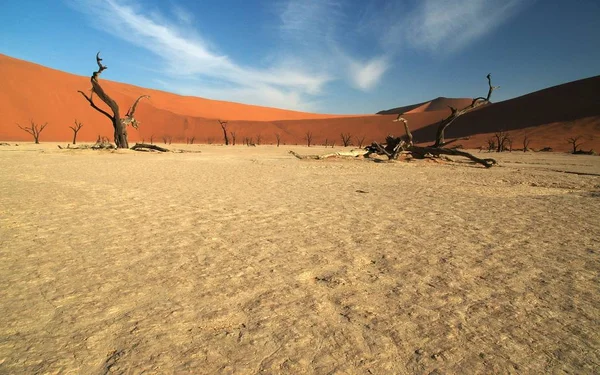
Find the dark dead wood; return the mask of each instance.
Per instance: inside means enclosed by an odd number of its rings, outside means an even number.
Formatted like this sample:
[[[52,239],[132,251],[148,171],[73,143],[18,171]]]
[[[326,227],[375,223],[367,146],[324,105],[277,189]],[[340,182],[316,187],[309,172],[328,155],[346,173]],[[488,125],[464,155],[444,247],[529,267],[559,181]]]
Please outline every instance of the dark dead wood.
[[[75,145],[76,143],[76,138],[79,131],[83,126],[83,123],[79,122],[76,119],[75,121],[75,125],[73,126],[68,127],[73,130],[74,134],[72,143]]]
[[[146,152],[152,151],[165,152],[169,152],[170,150],[153,144],[137,143],[135,145],[131,147],[131,150]]]
[[[24,127],[17,123],[17,126],[24,131],[30,134],[34,137],[34,140],[35,144],[39,144],[39,138],[40,134],[47,125],[47,122],[42,125],[35,124],[33,120],[30,120],[30,127]]]
[[[228,121],[221,121],[219,118],[218,122],[219,122],[221,127],[224,134],[224,137],[225,145],[229,145],[229,140],[227,130],[227,125]],[[232,136],[234,137],[233,133]]]
[[[96,61],[98,66],[98,70],[93,72],[90,80],[92,87],[91,92],[89,96],[82,91],[78,91],[88,102],[90,106],[110,119],[112,123],[114,132],[114,141],[117,148],[128,148],[127,127],[129,125],[137,129],[140,123],[134,118],[135,111],[140,100],[144,98],[149,98],[149,95],[142,95],[135,100],[124,118],[120,118],[119,106],[103,89],[99,82],[99,77],[102,72],[108,68],[103,64],[98,51],[96,57]],[[94,93],[109,107],[111,113],[99,107],[94,101]]]
[[[430,147],[442,147],[447,144],[444,139],[444,133],[447,127],[455,121],[459,117],[464,114],[469,112],[485,104],[489,103],[492,93],[494,90],[499,88],[499,86],[492,86],[491,81],[491,74],[488,74],[487,77],[489,89],[486,97],[478,97],[473,99],[470,105],[459,110],[459,109],[453,107],[449,107],[452,113],[446,118],[442,120],[438,126],[435,143]]]
[[[465,157],[473,161],[482,165],[487,168],[489,168],[497,164],[496,160],[489,158],[482,159],[475,156],[467,152],[461,151],[456,149],[452,149],[432,147],[427,147],[411,146],[406,150],[411,152],[414,157],[422,158],[429,154],[435,156],[445,155],[449,155]]]

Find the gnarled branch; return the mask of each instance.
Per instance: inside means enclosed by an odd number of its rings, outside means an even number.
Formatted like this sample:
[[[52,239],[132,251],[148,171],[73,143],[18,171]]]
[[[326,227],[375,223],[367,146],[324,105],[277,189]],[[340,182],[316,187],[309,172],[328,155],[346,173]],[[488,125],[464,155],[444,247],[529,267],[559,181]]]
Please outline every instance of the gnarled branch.
[[[450,107],[451,113],[448,117],[442,120],[438,126],[435,143],[430,147],[442,147],[447,144],[444,139],[444,135],[445,129],[459,117],[464,114],[469,112],[483,105],[488,103],[494,90],[499,88],[501,86],[492,86],[491,81],[491,74],[488,74],[487,77],[489,89],[486,97],[478,97],[473,99],[470,105],[459,110],[453,107]]]

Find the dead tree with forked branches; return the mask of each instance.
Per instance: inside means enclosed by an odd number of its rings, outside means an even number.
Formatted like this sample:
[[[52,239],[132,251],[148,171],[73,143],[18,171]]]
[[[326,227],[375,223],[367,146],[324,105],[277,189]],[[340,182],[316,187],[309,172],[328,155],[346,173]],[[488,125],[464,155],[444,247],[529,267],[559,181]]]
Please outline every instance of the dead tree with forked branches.
[[[568,138],[567,141],[572,146],[573,150],[572,152],[573,154],[577,154],[579,151],[579,147],[585,142],[580,142],[580,141],[583,137],[580,135],[577,136]]]
[[[365,140],[365,136],[363,135],[361,136],[356,138],[357,142],[357,144],[358,148],[363,148],[363,145]]]
[[[352,135],[349,133],[342,133],[340,134],[342,141],[343,147],[347,147],[352,144],[351,143]]]
[[[47,125],[47,122],[42,125],[35,124],[33,120],[30,120],[30,126],[28,127],[24,127],[17,123],[17,126],[24,131],[30,134],[34,137],[34,140],[35,144],[39,144],[39,138],[40,134],[44,129]]]
[[[83,123],[79,122],[76,119],[74,122],[74,126],[69,126],[69,128],[73,130],[74,133],[73,140],[72,144],[75,145],[76,143],[76,138],[79,131],[83,126]]]
[[[503,152],[507,149],[507,145],[509,145],[512,152],[512,140],[508,132],[502,130],[500,131],[495,133],[494,136],[496,140],[496,145],[497,149],[496,150],[498,153]]]
[[[525,135],[523,139],[523,152],[531,151],[530,150],[529,145],[531,141],[530,137],[526,135]]]
[[[219,122],[224,134],[224,139],[225,145],[229,145],[229,140],[227,130],[227,125],[228,121],[221,121],[219,118],[218,122]]]
[[[129,125],[138,130],[139,122],[134,118],[135,111],[139,102],[142,98],[149,98],[149,95],[142,95],[137,98],[127,112],[125,117],[121,118],[118,104],[104,91],[99,82],[99,75],[108,68],[103,64],[98,52],[96,56],[96,61],[99,69],[93,73],[90,79],[92,86],[91,92],[89,96],[82,91],[78,91],[89,103],[91,107],[104,115],[111,120],[114,131],[114,141],[117,148],[128,148],[127,126]],[[97,106],[94,100],[94,93],[109,107],[112,114]]]
[[[312,143],[313,135],[311,131],[306,131],[304,139],[305,139],[307,143],[307,147],[310,147]]]
[[[275,133],[276,140],[277,144],[277,148],[278,147],[280,146],[281,138],[281,134],[279,133]]]
[[[435,143],[433,145],[424,147],[414,145],[413,138],[408,125],[408,121],[399,115],[394,121],[403,123],[405,135],[400,137],[388,136],[383,144],[375,142],[366,147],[364,151],[357,154],[353,153],[353,157],[361,156],[368,157],[373,154],[384,155],[390,160],[397,160],[402,153],[412,156],[414,158],[437,157],[441,155],[448,155],[465,157],[488,168],[498,163],[493,159],[489,158],[483,159],[476,157],[469,153],[455,149],[443,148],[456,140],[445,142],[444,137],[444,131],[452,122],[461,115],[489,102],[492,91],[498,87],[491,86],[491,75],[487,74],[489,89],[487,97],[482,97],[474,98],[470,105],[460,110],[451,107],[452,114],[448,117],[440,122],[437,130]],[[300,158],[307,158],[300,155],[294,155]],[[316,159],[320,159],[324,157],[317,156]],[[337,154],[337,156],[346,156],[342,155]]]
[[[491,95],[494,90],[499,88],[501,86],[492,86],[491,81],[491,74],[488,74],[487,77],[489,89],[486,97],[477,97],[472,100],[471,104],[459,110],[456,108],[450,106],[451,114],[446,118],[442,120],[438,126],[435,143],[430,147],[440,148],[458,140],[458,139],[446,142],[444,137],[444,133],[447,127],[455,121],[458,117],[484,105],[489,104]]]

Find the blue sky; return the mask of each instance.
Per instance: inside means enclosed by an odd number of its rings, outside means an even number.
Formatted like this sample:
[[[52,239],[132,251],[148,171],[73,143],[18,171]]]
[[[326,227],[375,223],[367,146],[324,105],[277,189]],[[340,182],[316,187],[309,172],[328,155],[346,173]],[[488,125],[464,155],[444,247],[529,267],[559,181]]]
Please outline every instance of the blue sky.
[[[223,0],[219,1],[165,0],[4,0],[0,6],[0,53],[81,75],[88,75],[96,68],[94,57],[99,50],[108,68],[102,78],[188,95],[283,108],[325,113],[373,113],[379,110],[425,101],[439,96],[472,97],[486,94],[486,73],[492,73],[493,83],[502,87],[493,94],[492,101],[501,101],[547,87],[600,74],[600,2],[593,0],[376,0]]]

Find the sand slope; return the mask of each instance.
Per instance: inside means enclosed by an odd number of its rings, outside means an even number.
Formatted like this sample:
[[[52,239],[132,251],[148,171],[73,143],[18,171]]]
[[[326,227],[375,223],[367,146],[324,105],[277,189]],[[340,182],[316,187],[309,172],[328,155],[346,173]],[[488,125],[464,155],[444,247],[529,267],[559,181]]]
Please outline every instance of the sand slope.
[[[366,115],[344,116],[306,113],[182,96],[104,80],[110,77],[110,69],[102,77],[103,86],[119,104],[123,113],[138,95],[151,94],[151,99],[140,103],[136,116],[142,124],[139,131],[130,129],[130,140],[162,142],[164,136],[182,144],[193,137],[195,143],[223,143],[223,133],[216,119],[230,120],[229,131],[234,131],[239,144],[245,138],[252,138],[254,142],[273,143],[278,133],[285,144],[304,144],[307,133],[311,133],[315,144],[341,144],[340,132],[352,134],[354,146],[364,137],[365,142],[384,139],[386,135],[403,133],[402,129],[390,121],[400,112],[407,118],[417,141],[432,142],[438,122],[449,114],[448,105],[460,108],[470,103],[470,99],[441,97],[430,101],[381,112],[389,115]],[[600,90],[600,76],[562,85],[503,102],[491,104],[461,118],[448,129],[447,137],[472,136],[471,140],[462,142],[465,147],[482,147],[492,133],[501,129],[513,132],[514,144],[518,145],[525,134],[533,136],[531,147],[538,148],[549,146],[558,151],[566,151],[570,148],[565,139],[579,134],[585,137],[583,148],[600,150],[600,107],[597,103],[597,94]],[[0,125],[0,140],[11,141],[31,140],[30,136],[18,128],[15,124],[27,125],[30,118],[39,123],[49,122],[41,137],[41,141],[71,141],[73,132],[69,129],[75,119],[85,123],[77,138],[81,141],[93,141],[100,135],[112,138],[112,129],[109,121],[90,107],[76,90],[90,90],[89,78],[77,76],[6,56],[0,54],[0,111],[3,115]],[[96,67],[91,60],[90,71]]]
[[[520,147],[523,135],[528,134],[533,140],[531,146],[537,148],[548,146],[565,151],[570,148],[565,138],[580,135],[584,136],[585,143],[582,148],[600,150],[600,102],[598,98],[600,91],[600,75],[549,88],[503,102],[494,103],[485,107],[462,116],[448,128],[446,134],[447,138],[468,136],[483,134],[463,143],[467,147],[476,147],[484,144],[486,139],[493,133],[500,130],[510,131],[515,139],[515,143]],[[434,139],[437,125],[433,124],[414,133],[421,139]]]
[[[149,373],[204,374],[388,374],[597,373],[600,356],[600,251],[599,158],[558,154],[499,154],[501,167],[487,169],[469,164],[442,164],[427,162],[377,164],[357,161],[300,161],[273,147],[189,146],[202,154],[147,154],[130,151],[108,152],[58,150],[54,144],[0,147],[0,169],[8,178],[0,178],[0,374],[62,373],[69,374]],[[590,177],[560,171],[596,173]]]

